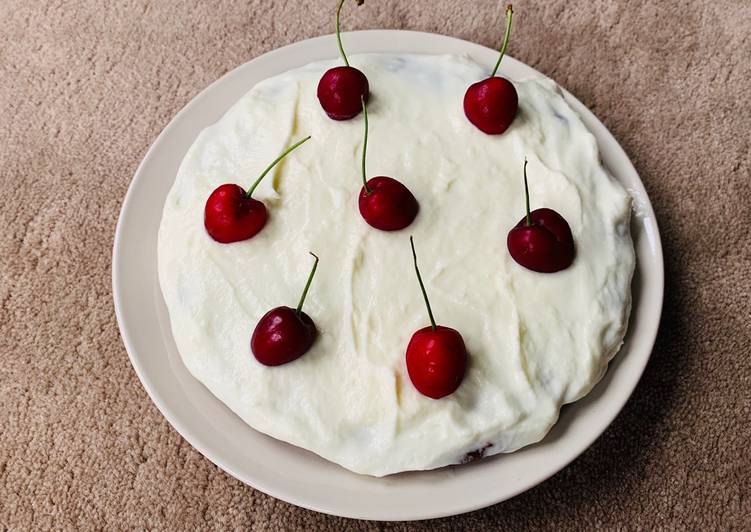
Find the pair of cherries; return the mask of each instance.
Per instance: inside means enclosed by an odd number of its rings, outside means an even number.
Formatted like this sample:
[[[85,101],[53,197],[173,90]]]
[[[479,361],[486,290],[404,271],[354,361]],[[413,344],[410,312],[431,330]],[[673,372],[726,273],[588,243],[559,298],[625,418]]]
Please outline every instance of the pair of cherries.
[[[413,238],[410,237],[415,269],[420,287],[425,301],[431,325],[418,330],[413,334],[406,351],[406,364],[410,378],[417,390],[424,395],[437,399],[453,393],[462,382],[467,364],[467,351],[461,334],[454,329],[436,324],[423,282],[419,271]],[[277,366],[294,361],[308,351],[317,337],[317,330],[313,321],[302,309],[319,261],[318,257],[312,253],[315,260],[296,309],[285,306],[275,308],[266,313],[257,324],[251,339],[251,350],[258,361],[267,366]]]
[[[518,108],[518,96],[512,81],[496,75],[509,43],[513,12],[512,5],[506,7],[506,28],[499,57],[490,77],[471,85],[466,92],[463,103],[465,114],[470,122],[486,134],[501,134],[508,128],[515,118]],[[367,102],[369,95],[369,82],[364,73],[350,65],[342,45],[340,31],[340,13],[345,0],[341,0],[336,11],[336,36],[340,54],[345,64],[328,70],[321,79],[318,86],[317,94],[322,107],[329,117],[335,120],[348,120],[358,115],[362,109],[361,100]],[[364,0],[357,0],[357,4],[361,5]]]
[[[226,244],[250,239],[263,229],[268,219],[268,212],[264,203],[252,197],[253,193],[264,178],[284,157],[311,138],[307,136],[287,148],[264,170],[247,191],[238,184],[223,184],[213,191],[206,202],[204,212],[204,224],[208,233],[215,241]],[[362,106],[364,114],[365,131],[362,155],[362,175],[363,185],[358,198],[359,211],[367,223],[373,227],[385,231],[393,231],[403,229],[412,223],[419,211],[419,204],[407,187],[391,177],[379,176],[368,180],[366,176],[366,159],[368,135],[368,122],[367,107],[363,99]]]
[[[412,237],[410,237],[415,269],[428,312],[431,325],[415,332],[408,345],[406,356],[407,369],[412,383],[419,392],[437,400],[454,392],[462,382],[466,369],[468,356],[462,335],[454,329],[436,324],[417,263],[417,258]],[[544,273],[552,273],[568,268],[574,260],[575,251],[573,237],[569,226],[565,219],[552,209],[543,208],[530,211],[526,168],[528,162],[524,159],[524,177],[526,208],[526,215],[507,235],[507,246],[511,256],[519,264],[533,271]]]
[[[457,330],[436,324],[417,263],[417,258],[412,237],[410,237],[415,269],[428,312],[431,325],[414,333],[407,347],[406,362],[410,379],[417,390],[424,395],[437,400],[454,392],[462,382],[466,369],[468,356],[463,338]],[[519,264],[533,271],[550,273],[566,269],[574,260],[574,244],[571,230],[565,219],[553,210],[545,208],[530,211],[525,158],[524,177],[527,215],[507,234],[507,246],[512,257]]]
[[[362,175],[363,185],[358,198],[358,208],[364,220],[374,228],[385,231],[394,231],[403,229],[410,225],[419,212],[419,204],[409,189],[399,181],[387,176],[378,176],[367,180],[366,171],[366,156],[368,137],[368,123],[367,102],[369,98],[369,82],[364,73],[350,65],[342,44],[340,28],[340,14],[346,0],[341,0],[336,11],[336,38],[341,57],[345,65],[332,68],[326,71],[320,80],[317,89],[317,95],[322,108],[331,119],[339,121],[352,119],[362,111],[365,129],[362,156]],[[356,0],[358,5],[362,5],[365,0]]]
[[[365,129],[362,159],[363,186],[358,199],[359,210],[366,222],[379,230],[392,231],[408,227],[417,215],[420,206],[409,190],[397,180],[383,175],[366,180],[365,164],[368,135],[367,100],[369,96],[368,80],[362,72],[350,66],[342,47],[339,28],[340,12],[345,0],[341,0],[337,10],[336,23],[338,45],[346,66],[333,68],[326,72],[319,83],[318,96],[323,108],[333,120],[351,119],[363,110]],[[416,332],[408,344],[406,360],[411,381],[422,394],[436,399],[453,393],[462,381],[466,369],[467,355],[462,337],[456,330],[436,325],[419,271],[413,242],[410,238],[417,276],[428,309],[431,325]],[[568,225],[562,217],[550,209],[539,209],[530,213],[525,161],[524,176],[528,215],[509,233],[507,241],[510,253],[517,262],[530,269],[542,272],[553,272],[567,267],[573,259],[573,241]],[[224,184],[213,191],[206,204],[204,220],[207,233],[218,242],[229,243],[249,239],[259,232],[267,222],[268,214],[264,204],[252,198],[252,193],[271,169],[289,153],[308,140],[309,136],[289,147],[266,168],[247,192],[237,184]],[[251,339],[251,348],[258,361],[267,366],[277,366],[297,359],[310,349],[317,335],[314,321],[301,309],[318,264],[317,256],[297,308],[278,307],[265,314],[256,326]],[[501,55],[491,77],[468,88],[464,104],[467,117],[485,133],[502,133],[515,117],[518,100],[512,82],[495,76],[509,38],[512,10],[507,8],[507,26]],[[565,243],[567,231],[570,247]]]
[[[418,266],[413,238],[410,237],[415,270],[426,305],[431,325],[418,330],[413,334],[406,351],[406,363],[409,376],[416,389],[424,395],[437,399],[453,393],[462,382],[467,366],[467,351],[461,334],[454,329],[436,324]],[[252,335],[251,348],[254,355],[259,362],[267,366],[277,366],[294,361],[310,349],[317,336],[317,330],[313,321],[302,309],[319,261],[318,257],[311,253],[315,260],[296,309],[284,306],[272,309],[261,318]]]

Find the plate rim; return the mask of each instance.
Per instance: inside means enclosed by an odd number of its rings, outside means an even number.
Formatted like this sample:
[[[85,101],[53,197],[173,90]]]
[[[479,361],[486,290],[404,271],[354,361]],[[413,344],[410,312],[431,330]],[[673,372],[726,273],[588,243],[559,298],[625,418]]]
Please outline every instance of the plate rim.
[[[489,506],[511,498],[543,482],[563,469],[590,447],[608,428],[635,390],[648,363],[656,339],[664,301],[664,260],[658,224],[652,205],[643,183],[630,158],[613,134],[589,109],[557,82],[563,91],[569,104],[576,103],[576,111],[595,123],[612,141],[637,181],[637,190],[647,201],[638,207],[652,223],[651,241],[657,269],[649,271],[660,288],[655,305],[657,318],[646,333],[649,350],[631,384],[629,391],[620,397],[618,403],[601,427],[581,439],[577,449],[552,469],[528,482],[520,482],[518,487],[503,496],[491,495],[471,501],[428,511],[417,511],[412,514],[388,515],[388,509],[366,513],[351,513],[334,506],[310,502],[292,493],[264,483],[253,482],[236,474],[227,463],[204,445],[200,437],[185,426],[166,405],[162,392],[157,389],[141,363],[130,335],[131,331],[124,314],[123,305],[126,289],[123,285],[121,268],[124,227],[133,208],[136,191],[145,171],[179,121],[191,112],[199,99],[205,97],[219,86],[242,74],[245,69],[252,68],[257,62],[290,53],[301,47],[335,39],[334,34],[329,34],[299,41],[271,50],[233,68],[194,95],[170,120],[151,144],[135,172],[121,206],[115,231],[112,255],[112,287],[115,312],[121,337],[132,366],[152,402],[175,430],[202,455],[226,473],[247,485],[283,501],[318,512],[357,519],[398,520],[412,520],[429,519],[461,514]],[[473,42],[445,35],[409,30],[375,29],[341,33],[351,50],[358,48],[356,41],[394,37],[424,40],[437,40],[467,48],[467,54],[473,48],[484,53],[497,51]],[[548,77],[531,67],[506,54],[504,61],[529,69],[540,76]],[[336,48],[332,47],[331,57],[336,56]],[[635,266],[638,270],[639,258],[637,254]],[[366,51],[350,51],[352,55]],[[635,317],[631,314],[629,328]],[[416,53],[405,50],[400,53]]]

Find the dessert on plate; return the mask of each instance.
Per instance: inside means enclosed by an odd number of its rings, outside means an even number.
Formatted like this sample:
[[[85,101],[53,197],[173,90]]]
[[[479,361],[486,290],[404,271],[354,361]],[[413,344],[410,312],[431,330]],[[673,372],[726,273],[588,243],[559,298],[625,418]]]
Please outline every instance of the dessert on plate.
[[[358,473],[380,476],[410,470],[425,470],[515,450],[541,440],[557,420],[561,406],[585,396],[600,378],[623,342],[629,315],[634,253],[629,231],[631,198],[601,165],[596,143],[553,81],[543,77],[510,81],[518,108],[511,118],[466,98],[509,98],[508,87],[467,90],[474,83],[496,77],[467,56],[357,54],[346,60],[366,77],[367,89],[355,93],[359,107],[333,117],[319,97],[322,75],[342,65],[340,60],[313,63],[258,83],[216,123],[203,131],[186,154],[165,204],[158,239],[159,280],[179,354],[190,372],[252,428],[317,454]],[[380,177],[395,181],[381,190]],[[309,250],[321,259],[311,263]]]

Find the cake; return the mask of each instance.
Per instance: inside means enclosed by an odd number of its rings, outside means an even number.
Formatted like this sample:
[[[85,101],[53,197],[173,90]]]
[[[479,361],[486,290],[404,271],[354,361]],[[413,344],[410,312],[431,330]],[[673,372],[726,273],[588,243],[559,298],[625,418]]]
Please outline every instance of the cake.
[[[358,213],[363,116],[344,121],[331,120],[320,107],[315,91],[321,74],[337,62],[316,62],[258,83],[216,123],[203,131],[186,154],[165,204],[158,239],[158,278],[180,356],[192,375],[251,427],[282,441],[307,449],[352,471],[377,476],[412,470],[426,470],[512,451],[541,440],[557,420],[561,406],[585,396],[599,380],[624,340],[631,305],[630,288],[635,258],[629,231],[631,198],[601,165],[596,141],[549,78],[514,80],[520,111],[503,135],[487,135],[471,125],[463,112],[462,99],[469,84],[489,75],[485,69],[466,56],[366,54],[349,58],[370,81],[368,174],[394,176],[412,191],[420,203],[419,214],[407,229],[389,232],[372,229]],[[425,397],[412,386],[405,363],[405,350],[414,331],[428,324],[423,298],[415,279],[409,237],[413,235],[420,254],[420,267],[437,321],[461,331],[468,354],[467,374],[455,392],[440,399]],[[567,219],[577,248],[573,264],[558,273],[542,274],[523,268],[508,254],[506,236],[526,212],[522,169],[526,158],[531,207],[550,207]],[[209,237],[203,223],[205,200],[220,184],[232,182],[248,187],[272,158],[306,134],[313,138],[278,164],[253,194],[269,208],[268,223],[253,239],[223,245]],[[249,349],[252,330],[269,308],[284,304],[294,306],[310,269],[310,250],[321,259],[304,306],[319,330],[311,349],[295,361],[273,368],[258,362]]]

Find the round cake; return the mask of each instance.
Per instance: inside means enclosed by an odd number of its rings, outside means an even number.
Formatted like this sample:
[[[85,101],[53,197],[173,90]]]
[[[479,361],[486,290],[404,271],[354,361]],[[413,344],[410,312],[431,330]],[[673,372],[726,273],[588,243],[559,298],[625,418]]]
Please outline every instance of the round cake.
[[[488,135],[469,124],[461,104],[468,85],[489,75],[469,57],[369,54],[349,57],[370,80],[368,176],[389,175],[405,184],[420,202],[419,215],[405,231],[383,232],[366,225],[358,211],[363,116],[346,121],[332,121],[317,103],[316,88],[322,73],[337,62],[314,63],[258,83],[216,123],[203,131],[186,154],[165,204],[158,240],[159,279],[179,354],[191,373],[252,428],[308,450],[357,473],[380,476],[408,470],[430,469],[517,449],[542,439],[558,418],[560,407],[585,395],[601,377],[623,341],[630,310],[630,287],[635,258],[629,231],[630,195],[602,168],[595,140],[549,78],[514,80],[520,111],[503,135]],[[469,355],[465,378],[454,393],[438,400],[423,396],[412,386],[405,363],[405,350],[414,332],[430,323],[415,275],[409,238],[412,234],[419,253],[421,271],[437,323],[461,331]],[[531,207],[553,208],[568,221],[575,241],[576,258],[567,270],[542,275],[518,265],[507,252],[506,235],[526,213],[522,169],[526,157]],[[313,138],[280,162],[252,195],[268,207],[268,224],[254,238],[231,244],[219,244],[207,234],[203,221],[206,199],[220,185],[233,182],[247,188],[273,158],[293,142],[309,134]],[[268,367],[259,363],[250,351],[251,334],[262,316],[273,307],[296,304],[311,267],[310,250],[321,258],[304,309],[315,321],[319,335],[306,355],[284,366]]]

